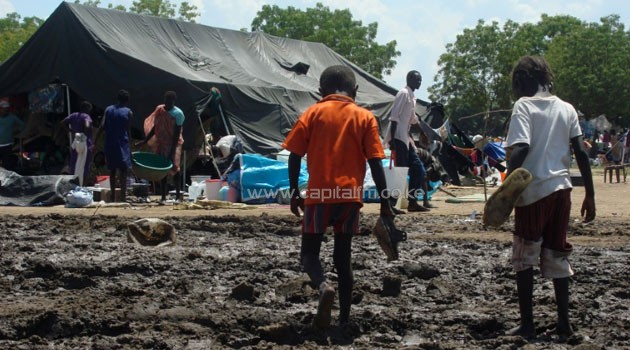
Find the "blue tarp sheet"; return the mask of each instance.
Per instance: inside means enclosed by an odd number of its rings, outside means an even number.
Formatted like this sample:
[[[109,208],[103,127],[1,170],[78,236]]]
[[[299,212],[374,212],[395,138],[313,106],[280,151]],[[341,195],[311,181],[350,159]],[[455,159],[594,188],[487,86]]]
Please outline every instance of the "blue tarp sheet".
[[[288,164],[284,162],[272,159],[256,154],[241,154],[241,177],[240,181],[241,191],[241,200],[245,203],[263,203],[276,202],[279,191],[285,190],[289,188],[288,170]],[[377,192],[368,165],[364,185],[364,194],[363,198],[364,202],[379,202]],[[299,180],[299,184],[300,188],[305,187],[308,181],[308,173],[306,167],[303,162],[300,173]],[[428,193],[429,200],[442,184],[439,180],[438,182],[429,182],[431,189]],[[388,166],[389,159],[383,159],[383,166]],[[422,200],[422,194],[420,194],[418,199]]]
[[[489,157],[499,162],[505,160],[506,154],[505,148],[503,147],[501,142],[489,142],[484,146],[483,151]]]
[[[253,154],[241,154],[241,178],[240,182],[241,188],[241,200],[245,203],[262,203],[275,202],[279,191],[289,188],[288,169],[288,164],[284,162],[268,158],[261,155]],[[304,164],[300,172],[299,181],[300,188],[308,182],[308,173]]]

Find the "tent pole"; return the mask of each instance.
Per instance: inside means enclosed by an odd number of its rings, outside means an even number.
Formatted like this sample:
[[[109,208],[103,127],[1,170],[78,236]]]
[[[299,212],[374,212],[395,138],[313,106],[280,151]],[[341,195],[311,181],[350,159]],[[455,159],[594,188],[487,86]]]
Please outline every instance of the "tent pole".
[[[232,134],[229,129],[221,106],[219,101],[219,103],[217,105],[220,113],[221,115],[222,121],[224,125],[225,130],[228,136]]]
[[[19,171],[23,171],[23,139],[21,134],[20,133],[19,142],[19,154],[18,163],[21,170]]]
[[[68,116],[71,114],[70,101],[70,92],[69,87],[66,83],[61,85],[65,87],[66,101],[66,106],[67,112],[66,116]],[[71,131],[69,129],[68,133],[69,145],[69,146],[71,150],[72,146],[73,139]],[[69,151],[72,152],[72,151],[73,150]]]
[[[221,174],[217,164],[208,143],[206,139],[206,133],[199,113],[197,113],[197,115],[201,130],[203,134],[202,135],[204,154],[205,156],[207,148],[209,150],[209,154],[213,165],[219,177],[220,178],[221,178]]]
[[[187,150],[183,150],[183,161],[184,159],[182,173],[183,173],[181,181],[181,189],[185,191],[186,187],[186,176],[187,158]],[[183,194],[182,197],[183,199]]]
[[[67,84],[63,84],[63,86],[65,86],[66,97],[67,115],[69,115],[71,114],[70,101],[70,92],[69,87]]]
[[[487,176],[484,166],[484,162],[482,162],[481,171],[482,178],[483,182],[484,192],[484,199],[487,203],[488,198],[487,193],[486,175]],[[483,138],[485,141],[486,136],[487,126],[490,115],[490,110],[488,110],[485,116],[483,134]],[[482,160],[486,158],[482,149]]]

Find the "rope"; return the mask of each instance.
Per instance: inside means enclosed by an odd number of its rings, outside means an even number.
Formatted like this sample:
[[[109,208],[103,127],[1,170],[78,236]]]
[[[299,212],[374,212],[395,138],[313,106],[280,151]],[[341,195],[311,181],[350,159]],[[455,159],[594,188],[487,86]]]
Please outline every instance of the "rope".
[[[458,120],[463,120],[478,116],[480,115],[498,113],[506,112],[510,112],[513,110],[511,109],[500,109],[502,110],[498,110],[486,111],[477,113],[459,118]]]

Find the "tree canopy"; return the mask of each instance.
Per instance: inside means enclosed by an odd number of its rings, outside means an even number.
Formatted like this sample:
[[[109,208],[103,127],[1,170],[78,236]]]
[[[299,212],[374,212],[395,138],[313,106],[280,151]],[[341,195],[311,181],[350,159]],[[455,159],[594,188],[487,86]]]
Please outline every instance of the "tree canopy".
[[[630,126],[630,54],[630,31],[624,29],[624,25],[619,22],[619,17],[615,15],[600,19],[602,23],[593,23],[587,24],[567,34],[556,38],[547,52],[547,57],[555,75],[554,86],[559,95],[570,102],[579,110],[589,117],[596,117],[600,114],[605,114],[615,124],[626,127]],[[626,119],[617,119],[620,115]]]
[[[121,5],[114,5],[110,2],[107,8],[147,15],[166,18],[175,18],[186,21],[194,22],[200,15],[196,6],[185,1],[180,3],[179,7],[169,0],[137,0],[132,2],[132,4],[128,9]],[[100,6],[101,2],[100,0],[85,0],[82,2],[79,0],[75,0],[75,3],[91,6]]]
[[[397,42],[394,40],[382,45],[375,41],[379,25],[375,22],[364,25],[361,21],[355,20],[348,9],[332,11],[321,3],[317,3],[315,8],[309,8],[304,11],[291,6],[285,9],[275,5],[264,5],[253,20],[251,24],[251,31],[261,31],[272,35],[289,38],[323,43],[369,73],[379,78],[391,74],[391,70],[398,63],[393,59],[401,54],[396,49]]]
[[[27,41],[43,22],[43,20],[36,17],[26,17],[22,19],[20,15],[14,12],[6,15],[5,18],[0,19],[0,62],[4,61],[12,55]]]
[[[630,69],[630,32],[625,30],[617,15],[601,18],[600,23],[587,23],[570,16],[552,16],[542,15],[538,23],[519,24],[509,20],[502,27],[496,22],[486,23],[481,19],[474,28],[466,29],[451,43],[446,46],[446,52],[440,56],[438,63],[440,68],[434,79],[435,84],[429,87],[430,99],[445,104],[448,116],[455,121],[465,130],[477,132],[483,129],[484,117],[470,118],[465,117],[479,112],[510,109],[513,102],[511,94],[511,71],[517,60],[523,55],[542,55],[548,60],[554,72],[554,93],[572,104],[588,118],[604,114],[613,117],[625,115],[626,119],[614,122],[628,127],[630,106],[628,101]],[[490,114],[488,133],[499,135],[503,133],[503,124],[510,112]]]

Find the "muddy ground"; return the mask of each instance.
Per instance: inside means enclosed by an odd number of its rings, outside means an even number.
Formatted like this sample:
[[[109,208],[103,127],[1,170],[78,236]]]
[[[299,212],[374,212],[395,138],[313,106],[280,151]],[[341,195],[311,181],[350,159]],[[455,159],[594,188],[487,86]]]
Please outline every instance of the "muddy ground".
[[[519,319],[514,274],[510,266],[512,221],[497,230],[485,230],[477,219],[451,212],[444,215],[411,214],[397,217],[397,224],[409,233],[409,240],[401,244],[401,260],[389,264],[373,237],[367,234],[376,218],[374,207],[361,218],[362,232],[353,242],[354,293],[351,325],[320,331],[311,328],[318,298],[299,266],[299,219],[267,210],[216,215],[207,211],[184,215],[171,211],[164,218],[178,229],[177,245],[159,248],[141,247],[127,243],[125,223],[135,218],[156,216],[144,211],[80,213],[70,210],[26,211],[3,215],[0,224],[0,349],[302,349],[329,348],[358,349],[630,349],[630,223],[627,208],[611,207],[614,212],[602,213],[596,224],[584,225],[572,216],[571,239],[576,248],[571,260],[576,272],[571,281],[571,322],[578,333],[563,343],[554,335],[555,307],[552,284],[536,273],[534,299],[538,338],[529,343],[519,337],[504,337],[505,330],[517,325]],[[323,255],[328,276],[334,281],[337,277],[332,268],[332,239],[324,245]],[[337,309],[333,309],[333,321],[336,325]],[[437,202],[442,209],[449,205]]]

